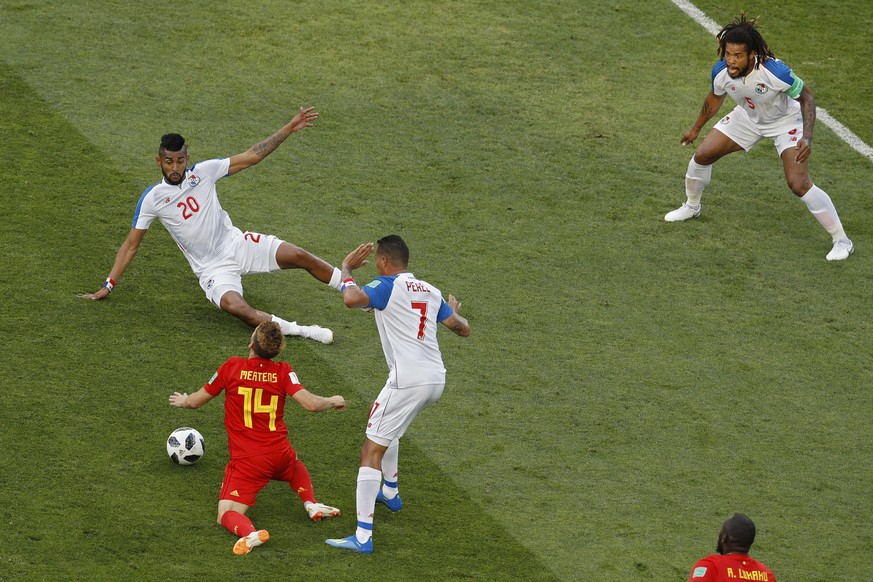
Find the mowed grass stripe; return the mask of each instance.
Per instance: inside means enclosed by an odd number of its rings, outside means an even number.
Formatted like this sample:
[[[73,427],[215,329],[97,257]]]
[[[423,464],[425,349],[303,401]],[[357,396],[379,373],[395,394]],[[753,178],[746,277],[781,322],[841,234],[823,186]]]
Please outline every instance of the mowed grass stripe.
[[[4,449],[17,451],[2,458],[3,488],[9,499],[4,520],[22,543],[3,551],[5,575],[42,578],[151,579],[167,575],[193,580],[251,573],[253,560],[241,561],[230,555],[231,537],[214,522],[214,508],[225,457],[220,403],[200,412],[177,411],[165,404],[171,390],[195,390],[225,356],[244,352],[246,328],[203,303],[170,241],[155,237],[117,294],[99,305],[75,297],[93,279],[83,275],[83,265],[95,264],[94,246],[117,233],[117,218],[100,218],[106,214],[128,214],[128,201],[117,193],[130,188],[94,146],[50,108],[8,67],[1,67],[4,107],[15,124],[2,134],[2,146],[17,194],[15,205],[3,205],[16,229],[4,230],[4,246],[15,251],[4,256],[4,292],[21,297],[17,302],[4,302],[2,367],[18,380],[0,392]],[[290,341],[291,361],[313,385],[348,393],[351,410],[337,415],[305,415],[290,407],[288,414],[294,441],[311,470],[320,497],[343,508],[344,517],[318,526],[308,523],[295,497],[281,487],[271,486],[251,513],[256,522],[270,529],[275,539],[254,555],[258,569],[272,572],[293,560],[318,579],[351,580],[378,573],[404,579],[419,577],[498,579],[519,575],[527,579],[552,579],[546,568],[488,515],[409,439],[404,445],[405,509],[399,516],[379,515],[376,559],[341,554],[322,544],[326,537],[349,534],[354,528],[354,482],[362,427],[377,380],[347,392],[336,387],[349,385],[318,353],[325,347]],[[187,469],[172,466],[163,452],[163,441],[171,428],[193,424],[207,435],[207,455],[200,465]],[[375,333],[370,321],[356,321],[363,338]],[[505,553],[506,560],[483,560],[483,556]]]

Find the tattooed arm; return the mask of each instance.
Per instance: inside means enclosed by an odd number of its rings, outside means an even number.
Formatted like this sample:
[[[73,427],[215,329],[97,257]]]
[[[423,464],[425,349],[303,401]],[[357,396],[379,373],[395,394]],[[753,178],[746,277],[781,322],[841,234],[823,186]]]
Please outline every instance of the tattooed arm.
[[[690,144],[697,138],[700,131],[703,127],[719,110],[727,94],[717,96],[711,91],[707,96],[701,109],[697,119],[692,127],[684,133],[681,139],[681,144],[686,145]]]
[[[319,116],[311,107],[306,109],[302,108],[292,120],[268,138],[254,145],[246,151],[231,157],[228,175],[232,175],[242,170],[257,164],[271,153],[293,133],[307,127],[311,127],[314,120]]]
[[[816,117],[816,102],[810,90],[805,85],[797,99],[801,107],[801,113],[803,125],[803,134],[801,139],[797,142],[795,162],[801,163],[807,160],[811,153],[811,145],[813,138],[813,134]]]

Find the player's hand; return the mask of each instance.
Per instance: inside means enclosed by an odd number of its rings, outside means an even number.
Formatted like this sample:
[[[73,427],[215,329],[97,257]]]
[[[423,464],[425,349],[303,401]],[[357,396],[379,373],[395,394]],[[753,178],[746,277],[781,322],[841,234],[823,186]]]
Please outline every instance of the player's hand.
[[[188,393],[182,393],[176,392],[169,396],[169,405],[177,407],[184,407],[184,404],[188,397]]]
[[[804,137],[799,140],[796,147],[795,163],[803,163],[807,161],[811,153],[811,144],[808,138]]]
[[[107,287],[103,287],[95,293],[82,293],[78,295],[81,298],[93,300],[101,300],[108,296],[110,292]]]
[[[692,127],[684,133],[680,141],[682,146],[689,145],[695,141],[699,134],[699,129]]]
[[[453,295],[449,294],[447,299],[447,303],[452,310],[456,313],[460,311],[461,303]]]
[[[305,108],[301,107],[299,111],[295,116],[290,123],[292,133],[304,128],[305,127],[312,127],[314,122],[319,116],[318,112],[314,111],[314,107]]]
[[[332,403],[335,410],[344,410],[346,405],[345,401],[343,397],[339,395],[331,396]]]
[[[373,243],[364,243],[360,245],[346,256],[342,263],[342,268],[351,271],[369,263],[366,259],[373,250]]]

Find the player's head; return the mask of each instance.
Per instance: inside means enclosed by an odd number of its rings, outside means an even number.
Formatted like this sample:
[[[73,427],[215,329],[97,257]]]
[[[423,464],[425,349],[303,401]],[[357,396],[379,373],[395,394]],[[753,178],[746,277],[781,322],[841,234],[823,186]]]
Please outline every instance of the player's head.
[[[719,43],[718,56],[726,61],[729,75],[734,78],[746,75],[769,58],[775,58],[764,39],[757,28],[757,19],[749,19],[743,12],[716,35]]]
[[[724,522],[720,531],[716,550],[719,554],[723,554],[735,552],[744,554],[748,554],[755,538],[756,532],[755,525],[749,517],[740,513],[735,513]]]
[[[409,262],[409,248],[400,236],[396,235],[389,235],[378,240],[375,253],[377,268],[381,274],[392,274],[406,270]]]
[[[188,164],[188,157],[187,146],[184,139],[181,135],[174,133],[169,133],[162,136],[158,152],[157,162],[160,167],[165,180],[172,185],[177,185],[181,183],[184,178],[186,168]]]
[[[278,323],[270,321],[259,324],[251,335],[250,350],[258,357],[268,359],[273,359],[285,348],[285,337]]]

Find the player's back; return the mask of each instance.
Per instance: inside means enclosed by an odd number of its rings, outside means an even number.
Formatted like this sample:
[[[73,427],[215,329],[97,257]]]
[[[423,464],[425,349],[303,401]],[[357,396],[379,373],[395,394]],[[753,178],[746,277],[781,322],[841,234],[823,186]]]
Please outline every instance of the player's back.
[[[743,554],[713,554],[696,562],[688,582],[734,582],[740,580],[764,582],[775,582],[775,577],[768,567],[747,555]]]
[[[223,382],[225,394],[225,421],[231,458],[235,458],[268,452],[290,446],[287,436],[288,431],[284,418],[286,395],[292,394],[302,387],[295,381],[289,364],[255,357],[250,359],[235,357],[228,359],[219,372]]]
[[[388,364],[399,387],[405,387],[445,382],[445,370],[437,339],[438,316],[443,302],[440,290],[423,280],[415,278],[412,273],[402,273],[384,280],[390,280],[393,286],[387,304],[376,312],[376,320]]]

